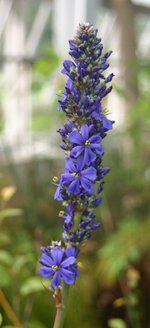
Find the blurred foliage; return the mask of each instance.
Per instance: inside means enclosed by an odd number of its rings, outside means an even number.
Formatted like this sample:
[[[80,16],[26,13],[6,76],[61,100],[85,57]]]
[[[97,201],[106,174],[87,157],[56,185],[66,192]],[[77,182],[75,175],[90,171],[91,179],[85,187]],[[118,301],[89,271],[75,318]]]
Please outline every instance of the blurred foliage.
[[[48,131],[50,128],[50,124],[49,113],[45,113],[45,116],[44,113],[36,113],[33,118],[32,123],[32,131],[35,132]]]
[[[110,319],[108,323],[109,328],[126,328],[126,325],[122,319]]]
[[[136,218],[128,218],[119,224],[118,230],[113,233],[110,233],[107,237],[105,244],[101,248],[99,252],[100,262],[98,266],[99,280],[104,280],[104,285],[109,285],[110,286],[114,283],[116,279],[118,279],[130,263],[135,263],[139,261],[145,253],[150,247],[150,240],[149,236],[150,228],[150,220],[145,220],[145,222],[136,219]]]
[[[60,59],[59,58],[55,51],[51,48],[46,48],[41,58],[41,59],[36,60],[36,61],[33,68],[33,78],[32,87],[33,91],[38,91],[43,87],[43,83],[48,81],[46,80],[50,78],[50,77],[56,68],[57,67],[58,67]]]
[[[34,19],[36,19],[36,15],[38,15],[38,11],[40,7],[41,3],[41,0],[26,0],[27,5],[25,7],[25,16],[24,16],[27,32],[28,36],[31,31],[34,23]],[[43,55],[43,50],[47,45],[47,44],[51,43],[52,33],[52,13],[51,13],[45,25],[44,30],[42,36],[39,41],[37,51],[38,55]]]
[[[57,109],[57,104],[58,96],[56,99],[56,93],[58,93],[58,90],[64,86],[64,82],[62,78],[58,73],[58,68],[60,61],[59,57],[52,48],[46,48],[41,58],[37,59],[33,67],[32,90],[32,101],[33,107],[32,120],[32,124],[31,126],[32,132],[44,132],[52,130],[52,128],[57,126],[57,125],[62,119],[62,114],[58,114]],[[50,119],[51,115],[53,116],[53,120]],[[45,102],[47,98],[48,102]],[[57,73],[55,72],[57,68]]]

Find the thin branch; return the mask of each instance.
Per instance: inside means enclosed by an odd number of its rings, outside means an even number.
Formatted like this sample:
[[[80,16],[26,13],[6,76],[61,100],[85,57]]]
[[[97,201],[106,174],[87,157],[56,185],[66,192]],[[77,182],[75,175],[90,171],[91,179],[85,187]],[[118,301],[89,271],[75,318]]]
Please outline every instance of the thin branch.
[[[55,320],[53,328],[63,328],[64,326],[64,322],[66,315],[67,306],[68,302],[69,286],[69,285],[64,284],[62,290],[57,293],[55,293],[54,292],[53,297],[55,301],[56,307],[56,313]]]

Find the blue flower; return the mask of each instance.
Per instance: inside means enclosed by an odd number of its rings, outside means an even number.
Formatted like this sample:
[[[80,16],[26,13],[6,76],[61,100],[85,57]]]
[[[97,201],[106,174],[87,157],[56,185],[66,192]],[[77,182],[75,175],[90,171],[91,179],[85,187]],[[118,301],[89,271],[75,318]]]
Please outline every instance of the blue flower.
[[[96,180],[96,169],[93,167],[89,167],[85,169],[83,169],[84,164],[80,159],[76,160],[76,164],[71,158],[67,158],[66,163],[66,168],[65,171],[67,172],[61,175],[61,180],[67,187],[68,193],[76,195],[80,194],[80,193],[82,189],[89,195],[90,195],[95,192],[94,191],[93,181]]]
[[[67,211],[68,212],[63,212],[63,210],[61,214],[61,210],[59,215],[61,218],[65,218],[64,225],[64,226],[66,230],[70,230],[72,227],[74,223],[73,219],[74,215],[74,209],[73,204],[66,207]]]
[[[89,165],[90,164],[96,159],[96,154],[98,154],[102,156],[104,152],[102,145],[100,143],[102,139],[100,135],[98,134],[96,134],[92,136],[90,136],[90,132],[92,128],[93,130],[93,126],[89,126],[87,124],[83,125],[80,131],[76,130],[70,133],[68,140],[73,144],[73,147],[71,151],[71,156],[72,154],[75,158],[79,156],[80,154],[83,158],[83,164]]]
[[[65,251],[60,247],[55,247],[51,249],[49,247],[48,251],[44,251],[39,261],[42,265],[42,266],[39,271],[40,275],[44,277],[45,278],[51,278],[52,276],[51,288],[53,289],[60,286],[62,282],[62,280],[67,284],[74,284],[76,277],[78,273],[77,271],[76,260],[75,256],[72,256],[73,252]]]

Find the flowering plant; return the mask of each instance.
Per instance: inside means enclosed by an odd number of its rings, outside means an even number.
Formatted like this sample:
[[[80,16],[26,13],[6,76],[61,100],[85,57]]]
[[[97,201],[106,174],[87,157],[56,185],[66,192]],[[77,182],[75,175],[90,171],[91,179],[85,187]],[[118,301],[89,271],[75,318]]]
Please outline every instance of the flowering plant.
[[[68,76],[63,96],[59,100],[58,110],[63,110],[66,116],[67,121],[59,131],[62,141],[60,147],[65,151],[66,157],[66,162],[64,171],[60,176],[54,198],[61,202],[65,207],[65,211],[60,211],[59,216],[64,219],[64,228],[61,242],[53,242],[50,246],[41,248],[42,254],[40,261],[42,266],[39,271],[42,276],[46,278],[52,278],[50,287],[56,302],[57,308],[63,312],[63,296],[68,285],[74,284],[79,274],[76,258],[79,254],[81,242],[90,238],[93,230],[97,229],[100,225],[95,219],[94,209],[99,206],[102,200],[101,192],[102,192],[104,183],[103,178],[109,172],[109,168],[103,166],[102,161],[104,150],[102,145],[102,141],[112,127],[113,122],[107,117],[106,112],[102,107],[102,99],[111,91],[112,87],[106,85],[114,78],[112,73],[107,76],[104,75],[104,71],[109,67],[108,59],[112,52],[111,50],[102,55],[103,47],[101,40],[97,36],[97,30],[91,24],[80,24],[74,39],[69,41],[70,49],[69,53],[73,60],[64,60],[62,73]],[[62,327],[64,319],[57,312],[54,327]],[[57,182],[56,177],[53,181]]]

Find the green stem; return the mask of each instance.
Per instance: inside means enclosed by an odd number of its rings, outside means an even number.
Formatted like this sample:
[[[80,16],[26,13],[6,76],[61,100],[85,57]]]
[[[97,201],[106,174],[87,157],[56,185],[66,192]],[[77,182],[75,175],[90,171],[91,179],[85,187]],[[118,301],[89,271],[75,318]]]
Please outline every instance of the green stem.
[[[56,313],[55,320],[53,328],[63,328],[64,326],[64,322],[66,315],[67,306],[68,302],[69,287],[70,286],[65,284],[63,285],[62,296],[62,300],[55,299],[56,303]]]
[[[79,223],[80,224],[83,213],[81,212],[82,213],[79,212],[75,214],[74,219],[74,228],[76,231],[79,227]]]

